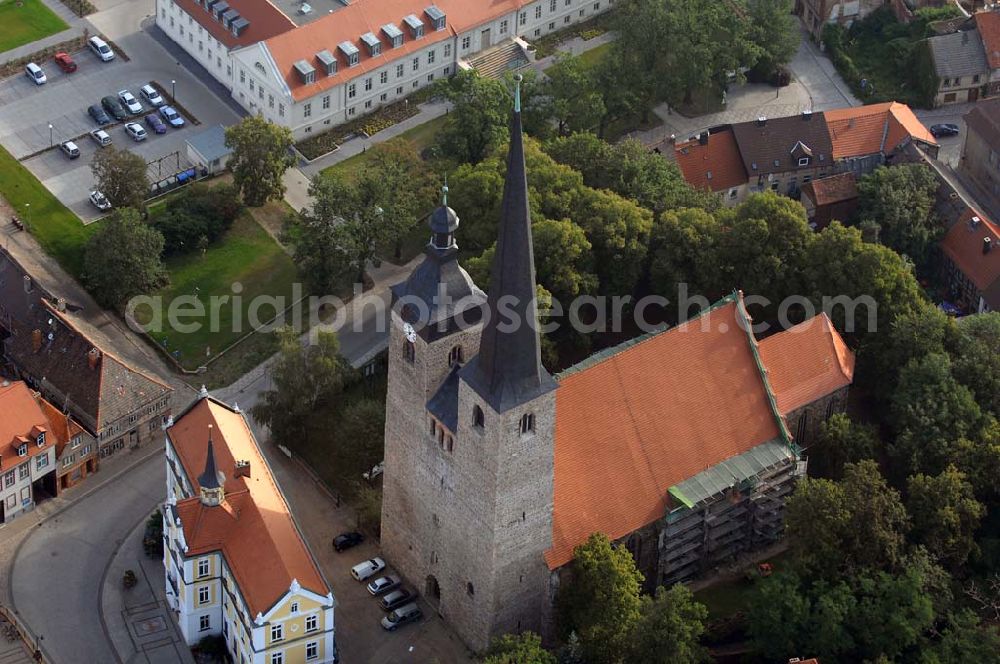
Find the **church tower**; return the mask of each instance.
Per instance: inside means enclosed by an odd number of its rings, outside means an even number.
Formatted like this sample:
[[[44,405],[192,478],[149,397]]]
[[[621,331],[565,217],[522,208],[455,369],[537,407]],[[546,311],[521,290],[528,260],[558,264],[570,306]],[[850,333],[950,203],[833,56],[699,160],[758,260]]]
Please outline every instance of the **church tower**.
[[[206,506],[218,506],[224,501],[225,495],[216,466],[212,436],[212,425],[209,425],[209,431],[206,462],[204,470],[198,478],[200,502]]]
[[[407,281],[394,289],[393,327],[390,336],[382,532],[386,557],[418,588],[472,649],[483,650],[494,636],[531,629],[539,633],[549,575],[542,555],[551,545],[552,532],[555,381],[542,366],[536,320],[535,275],[518,90],[511,122],[511,138],[495,255],[487,299],[456,262],[453,249],[458,218],[444,205],[431,216],[432,238],[424,261]],[[442,307],[440,293],[468,293],[465,304]],[[432,289],[439,295],[430,307],[426,296]]]

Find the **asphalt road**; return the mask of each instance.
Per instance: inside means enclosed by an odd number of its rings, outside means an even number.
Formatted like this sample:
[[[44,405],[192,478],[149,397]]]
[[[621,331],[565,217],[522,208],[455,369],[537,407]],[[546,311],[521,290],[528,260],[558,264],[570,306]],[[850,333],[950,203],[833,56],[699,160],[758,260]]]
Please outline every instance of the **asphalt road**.
[[[23,543],[12,568],[12,593],[15,609],[35,633],[42,635],[44,647],[57,664],[110,664],[116,660],[101,623],[99,594],[105,569],[122,540],[142,518],[152,512],[166,497],[165,466],[162,456],[155,455],[114,481],[85,497],[57,516],[42,523]]]

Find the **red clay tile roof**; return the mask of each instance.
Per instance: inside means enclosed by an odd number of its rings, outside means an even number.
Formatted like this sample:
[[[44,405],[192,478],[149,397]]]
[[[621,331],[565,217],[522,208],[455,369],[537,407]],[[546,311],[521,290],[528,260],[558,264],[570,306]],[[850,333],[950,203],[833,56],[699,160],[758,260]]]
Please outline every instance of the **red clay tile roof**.
[[[687,182],[694,187],[722,191],[747,183],[747,176],[739,150],[732,131],[727,129],[710,135],[707,145],[701,145],[697,139],[675,145],[675,158]]]
[[[615,540],[665,515],[669,488],[725,460],[781,435],[746,333],[738,324],[737,303],[730,301],[685,324],[642,341],[599,362],[560,377],[556,400],[554,508],[552,548],[544,554],[551,570],[571,561],[574,547],[599,530]]]
[[[916,117],[908,106],[895,102],[886,102],[879,104],[830,110],[823,112],[833,147],[833,159],[839,159],[881,153],[890,153],[909,137],[934,145],[938,144],[929,131]]]
[[[214,14],[193,0],[171,0],[191,16],[217,40],[230,49],[251,45],[295,28],[296,24],[279,9],[266,0],[226,0],[229,7],[237,11],[240,16],[248,20],[249,24],[239,37],[234,36],[231,30],[226,29],[220,20],[215,19]]]
[[[288,590],[294,578],[303,588],[325,597],[330,590],[297,528],[287,504],[242,414],[210,398],[202,398],[180,416],[166,432],[196,493],[200,491],[197,479],[205,467],[209,426],[213,426],[214,454],[217,468],[224,473],[225,502],[223,506],[206,507],[195,497],[178,501],[176,508],[182,523],[189,556],[221,549],[253,615],[267,612]],[[250,461],[251,478],[233,477],[236,459]]]
[[[802,192],[810,197],[817,206],[827,205],[856,198],[858,194],[854,173],[847,172],[811,181],[802,186]]]
[[[17,455],[17,449],[23,443],[27,443],[27,457],[32,457],[48,450],[54,445],[65,444],[68,431],[67,418],[30,389],[22,380],[5,385],[0,385],[0,472],[4,472],[22,463],[24,458]],[[40,431],[45,431],[45,443],[41,446],[36,445],[35,439]]]
[[[991,69],[1000,69],[1000,13],[993,11],[985,11],[974,14],[975,22],[983,43],[988,64]]]
[[[520,0],[437,0],[417,3],[412,0],[358,0],[306,25],[270,38],[264,44],[296,100],[302,100],[420,50],[433,43],[449,39],[492,18],[515,12],[524,3]],[[338,72],[328,77],[315,59],[316,53],[326,49],[338,59]],[[436,32],[422,11],[433,3],[446,14],[446,28]],[[298,60],[305,60],[316,68],[315,82],[307,85],[301,81],[293,66]],[[424,37],[415,41],[402,19],[411,14],[415,15],[424,22]],[[350,68],[337,45],[346,40],[359,49],[359,64]],[[386,24],[394,25],[404,32],[403,44],[395,49],[380,29]],[[371,57],[360,36],[370,32],[378,37],[382,44],[380,56]]]
[[[949,230],[941,242],[941,249],[981,292],[985,292],[1000,279],[1000,229],[983,214],[969,208]],[[990,238],[993,248],[988,254],[983,253],[984,238]],[[975,215],[981,220],[974,228],[970,222]],[[996,303],[990,303],[992,308]]]
[[[804,405],[812,402],[850,384],[854,378],[855,354],[848,348],[824,312],[789,329],[771,336],[759,342],[760,355],[780,412],[785,415]]]

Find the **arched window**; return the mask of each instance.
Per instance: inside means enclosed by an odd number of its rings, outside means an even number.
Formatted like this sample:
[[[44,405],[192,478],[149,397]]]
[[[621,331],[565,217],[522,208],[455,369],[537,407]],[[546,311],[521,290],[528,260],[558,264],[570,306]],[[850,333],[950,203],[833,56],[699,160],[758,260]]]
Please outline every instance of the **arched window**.
[[[473,596],[474,594],[474,587],[472,583],[471,582],[467,582],[467,591],[468,595]]]
[[[473,409],[473,426],[480,428],[484,428],[485,422],[485,418],[484,413],[480,406],[475,405]]]
[[[459,346],[455,346],[450,350],[448,362],[450,366],[463,363],[463,355],[462,348],[459,344]]]
[[[533,413],[528,413],[523,415],[520,421],[520,432],[523,436],[534,432],[535,428],[535,418]]]
[[[434,436],[436,435],[437,427],[437,423],[433,418],[430,422],[430,433],[433,437]]]
[[[403,345],[403,356],[409,363],[413,363],[415,359],[415,344],[408,340],[404,340]]]
[[[800,416],[795,436],[796,442],[802,444],[806,436],[808,416],[808,411],[804,411]]]
[[[454,442],[452,441],[454,440],[452,436],[448,435],[446,439],[446,448],[449,453],[453,452],[453,446]]]

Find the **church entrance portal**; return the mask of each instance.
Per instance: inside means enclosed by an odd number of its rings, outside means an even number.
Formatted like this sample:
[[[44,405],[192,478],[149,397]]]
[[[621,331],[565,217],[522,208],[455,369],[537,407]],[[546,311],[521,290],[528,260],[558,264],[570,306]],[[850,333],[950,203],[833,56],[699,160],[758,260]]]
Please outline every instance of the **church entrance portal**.
[[[426,577],[425,586],[425,597],[433,607],[437,610],[439,609],[440,601],[440,587],[436,577],[430,575]]]

